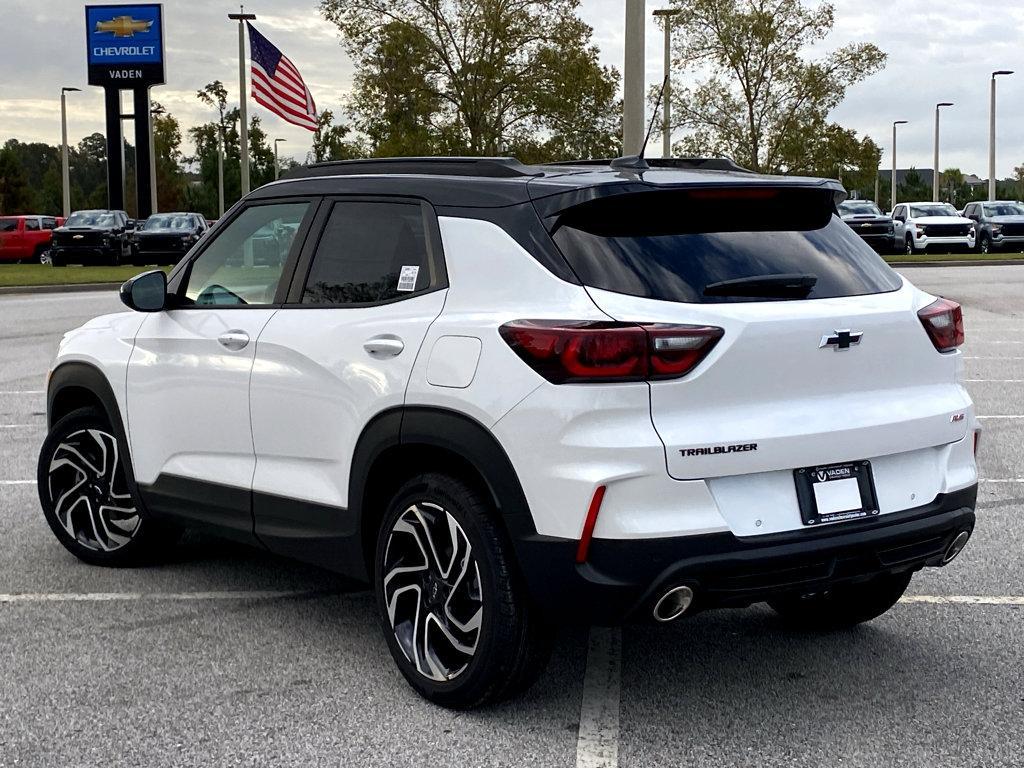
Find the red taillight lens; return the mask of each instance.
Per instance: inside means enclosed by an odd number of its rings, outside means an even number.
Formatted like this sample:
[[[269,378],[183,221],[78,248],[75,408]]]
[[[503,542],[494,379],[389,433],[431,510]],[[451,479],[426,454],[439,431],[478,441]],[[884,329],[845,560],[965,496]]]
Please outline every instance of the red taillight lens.
[[[948,299],[941,298],[918,311],[918,316],[937,350],[941,352],[951,352],[964,343],[965,337],[961,305]]]
[[[499,330],[502,337],[516,353],[537,372],[553,383],[637,381],[680,377],[694,368],[707,354],[723,334],[721,328],[701,326],[584,321],[517,320],[503,325]]]

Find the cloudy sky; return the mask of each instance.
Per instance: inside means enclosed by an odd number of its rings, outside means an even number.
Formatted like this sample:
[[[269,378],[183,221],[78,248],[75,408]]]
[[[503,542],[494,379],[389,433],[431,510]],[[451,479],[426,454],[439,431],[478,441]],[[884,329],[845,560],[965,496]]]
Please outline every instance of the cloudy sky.
[[[899,129],[899,166],[932,167],[934,103],[949,100],[957,105],[943,111],[941,165],[987,176],[988,96],[989,72],[998,69],[1017,69],[1020,74],[999,80],[999,145],[997,173],[1005,178],[1024,158],[1024,0],[835,0],[837,24],[821,53],[848,42],[874,42],[889,54],[887,69],[852,88],[833,116],[839,123],[871,136],[885,148],[882,167],[888,167],[892,120],[905,119],[911,123]],[[76,0],[3,0],[5,32],[0,52],[0,143],[10,137],[59,144],[59,87],[80,86],[84,92],[69,95],[69,134],[72,141],[103,128],[102,90],[86,86],[83,3]],[[168,83],[152,94],[187,126],[211,119],[212,113],[195,99],[195,90],[216,78],[224,81],[237,101],[237,27],[225,17],[238,6],[223,0],[164,0]],[[339,44],[334,28],[317,15],[317,0],[250,0],[246,9],[258,15],[257,27],[299,66],[320,108],[339,109],[351,87],[352,66]],[[581,0],[581,16],[592,26],[604,63],[622,69],[624,0]],[[257,107],[271,136],[285,138],[281,153],[303,160],[311,136]],[[661,82],[661,33],[651,22],[647,32],[647,83]],[[664,0],[648,0],[649,11],[667,4]]]

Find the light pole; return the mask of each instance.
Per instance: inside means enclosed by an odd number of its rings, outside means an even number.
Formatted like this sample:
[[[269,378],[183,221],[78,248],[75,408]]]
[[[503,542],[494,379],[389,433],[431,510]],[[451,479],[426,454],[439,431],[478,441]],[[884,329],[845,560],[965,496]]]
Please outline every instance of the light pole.
[[[892,165],[891,188],[891,209],[894,209],[896,205],[896,173],[897,169],[896,154],[896,146],[897,126],[903,124],[908,124],[906,120],[893,121],[892,148]]]
[[[158,212],[158,200],[155,145],[155,122],[151,120],[150,129],[150,170],[151,212],[155,214]],[[165,114],[166,110],[159,104],[149,110],[152,118]]]
[[[658,9],[653,12],[653,16],[661,18],[664,25],[664,68],[663,125],[663,157],[667,158],[671,157],[671,83],[670,76],[671,54],[671,23],[670,18],[680,13],[679,9]]]
[[[279,166],[278,143],[287,141],[287,139],[281,138],[274,138],[274,178],[276,181],[279,177],[279,172],[280,166]]]
[[[644,87],[645,55],[645,0],[625,0],[625,41],[623,79],[623,156],[639,154],[644,136],[644,114],[645,100]]]
[[[988,200],[994,201],[996,197],[996,151],[995,147],[996,139],[996,119],[995,115],[996,105],[996,77],[1003,75],[1012,75],[1013,71],[1006,70],[992,71],[990,82],[990,118],[989,147],[989,189]]]
[[[62,135],[61,155],[62,163],[62,211],[64,219],[69,217],[71,212],[70,200],[69,165],[69,154],[67,137],[66,92],[77,92],[82,89],[74,87],[61,87],[61,113]]]
[[[936,103],[935,112],[934,160],[933,175],[933,202],[939,202],[939,185],[940,181],[939,160],[940,115],[940,108],[954,105],[948,102]]]
[[[244,6],[240,6],[240,12],[236,14],[228,14],[229,19],[238,21],[239,48],[240,118],[240,153],[241,195],[246,196],[250,190],[250,179],[246,93],[245,54],[245,26],[247,21],[256,20],[256,15],[244,13]]]

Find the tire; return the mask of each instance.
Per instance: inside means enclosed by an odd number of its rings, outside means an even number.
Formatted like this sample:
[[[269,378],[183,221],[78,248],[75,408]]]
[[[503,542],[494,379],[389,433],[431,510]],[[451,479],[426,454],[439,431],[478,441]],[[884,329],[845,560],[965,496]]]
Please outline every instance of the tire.
[[[52,251],[51,252],[50,265],[54,267],[61,267],[66,266],[66,262],[63,256],[54,255]]]
[[[544,668],[552,646],[549,631],[528,599],[514,564],[512,547],[499,523],[492,503],[459,478],[429,472],[410,479],[395,493],[378,532],[374,570],[374,587],[386,642],[401,672],[412,687],[425,698],[446,708],[465,709],[508,698],[528,688]]]
[[[979,236],[978,243],[978,252],[986,255],[992,252],[992,245],[991,238],[986,231]]]
[[[83,408],[72,412],[58,421],[49,432],[40,451],[37,475],[37,489],[46,521],[63,546],[81,560],[90,564],[114,567],[137,566],[151,561],[168,546],[176,543],[180,530],[148,519],[128,484],[124,464],[125,451],[102,413],[92,408]]]
[[[35,250],[32,259],[28,263],[44,264],[48,263],[49,257],[49,248],[44,245],[40,245]]]
[[[769,605],[789,623],[806,630],[825,631],[847,628],[869,621],[885,613],[896,604],[905,591],[911,579],[912,571],[878,576],[866,582],[838,587],[826,592],[807,596],[792,595],[769,600]]]
[[[905,236],[905,245],[904,254],[910,256],[914,255],[919,252],[915,249],[913,237],[910,235]]]

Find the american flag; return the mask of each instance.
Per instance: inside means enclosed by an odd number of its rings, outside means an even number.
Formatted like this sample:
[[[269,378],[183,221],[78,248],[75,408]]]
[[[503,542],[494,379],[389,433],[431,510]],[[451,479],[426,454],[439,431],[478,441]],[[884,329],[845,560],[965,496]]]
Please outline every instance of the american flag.
[[[317,130],[317,117],[315,103],[298,70],[288,58],[250,24],[248,24],[251,60],[251,87],[254,100],[290,123],[313,131]]]

